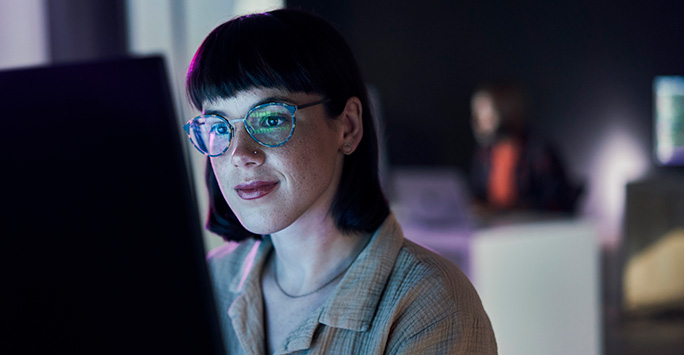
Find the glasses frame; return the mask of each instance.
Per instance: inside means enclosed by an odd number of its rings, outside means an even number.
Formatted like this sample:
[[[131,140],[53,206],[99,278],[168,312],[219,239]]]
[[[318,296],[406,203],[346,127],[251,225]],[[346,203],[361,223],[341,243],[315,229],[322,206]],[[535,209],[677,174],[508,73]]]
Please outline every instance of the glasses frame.
[[[271,102],[258,105],[250,109],[243,118],[233,119],[229,119],[220,115],[213,114],[207,115],[200,115],[193,118],[186,123],[183,128],[194,147],[202,154],[211,157],[216,157],[222,155],[231,145],[235,129],[234,123],[242,122],[245,129],[251,138],[262,146],[271,147],[278,147],[288,142],[294,133],[296,122],[296,112],[299,110],[328,102],[331,100],[326,98],[315,102],[299,105],[294,105],[281,102]],[[247,119],[253,111],[269,106],[273,106],[273,105],[285,107],[290,112],[292,121],[292,127],[288,136],[283,142],[273,145],[264,143],[255,138],[250,129],[247,129]],[[204,152],[201,150],[193,139],[190,130],[190,125],[198,118],[211,117],[218,118],[226,122],[230,130],[229,135],[229,141],[227,145],[220,153],[212,155]]]

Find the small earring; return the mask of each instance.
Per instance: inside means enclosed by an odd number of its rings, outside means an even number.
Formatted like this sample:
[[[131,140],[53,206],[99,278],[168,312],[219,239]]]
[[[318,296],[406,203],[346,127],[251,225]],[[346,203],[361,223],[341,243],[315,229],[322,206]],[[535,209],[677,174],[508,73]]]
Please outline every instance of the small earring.
[[[352,153],[352,149],[351,145],[347,143],[343,147],[343,153],[346,155],[350,155]]]
[[[259,152],[255,150],[253,153],[255,155],[259,154],[257,153]]]

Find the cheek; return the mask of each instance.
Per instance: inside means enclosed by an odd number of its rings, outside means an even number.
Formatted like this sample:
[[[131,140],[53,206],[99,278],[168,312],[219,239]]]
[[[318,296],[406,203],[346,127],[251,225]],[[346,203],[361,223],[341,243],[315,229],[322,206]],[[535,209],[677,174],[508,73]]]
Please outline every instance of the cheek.
[[[229,195],[225,193],[230,189],[230,180],[228,176],[229,172],[225,164],[229,164],[225,160],[223,156],[219,157],[214,157],[210,158],[210,161],[215,178],[219,188],[224,198],[226,201]]]
[[[297,146],[293,146],[293,151],[289,152],[292,171],[297,173],[297,184],[306,190],[314,189],[319,185],[323,183],[327,184],[334,176],[335,172],[337,149],[335,145],[334,138],[329,136],[318,136],[317,139],[313,139],[298,142]]]
[[[323,155],[319,148],[310,142],[306,142],[287,154],[287,160],[289,163],[289,169],[297,180],[296,183],[305,187],[311,183],[317,176],[323,168],[321,165],[324,161]]]

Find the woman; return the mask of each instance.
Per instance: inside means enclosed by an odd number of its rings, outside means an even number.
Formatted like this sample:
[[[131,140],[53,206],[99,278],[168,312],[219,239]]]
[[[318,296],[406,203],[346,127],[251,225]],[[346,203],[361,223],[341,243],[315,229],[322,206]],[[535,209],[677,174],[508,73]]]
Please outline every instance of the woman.
[[[496,351],[492,329],[476,293],[464,275],[450,263],[404,239],[382,193],[378,179],[376,138],[365,86],[350,50],[341,35],[323,19],[294,10],[278,10],[267,13],[245,16],[224,23],[209,34],[197,52],[189,69],[187,85],[190,101],[203,113],[184,126],[195,146],[209,157],[206,176],[210,197],[209,229],[236,243],[228,243],[208,257],[228,353],[245,354],[304,352],[339,354],[412,353],[492,353]]]
[[[472,122],[473,133],[479,145],[475,152],[471,170],[471,184],[476,210],[482,216],[503,212],[518,211],[555,212],[573,212],[581,189],[570,184],[561,160],[553,147],[530,136],[526,121],[527,97],[522,87],[513,82],[498,80],[483,84],[476,89],[471,100]]]

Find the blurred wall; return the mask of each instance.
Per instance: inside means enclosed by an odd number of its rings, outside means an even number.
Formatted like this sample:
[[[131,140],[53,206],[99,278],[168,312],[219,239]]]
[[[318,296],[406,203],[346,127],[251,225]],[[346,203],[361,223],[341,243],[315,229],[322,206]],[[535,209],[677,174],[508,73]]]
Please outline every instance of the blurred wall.
[[[51,57],[51,61],[55,63],[119,57],[127,54],[125,11],[124,3],[120,0],[101,0],[95,1],[73,0],[46,0],[48,15],[49,45]]]
[[[6,0],[0,0],[0,69],[4,69],[43,64],[47,63],[49,59],[48,38],[48,33],[46,29],[46,5],[44,0],[26,0],[22,1]]]
[[[120,0],[100,0],[96,1],[80,0],[0,0],[0,68],[6,68],[118,57],[126,55],[127,50],[124,1]]]

